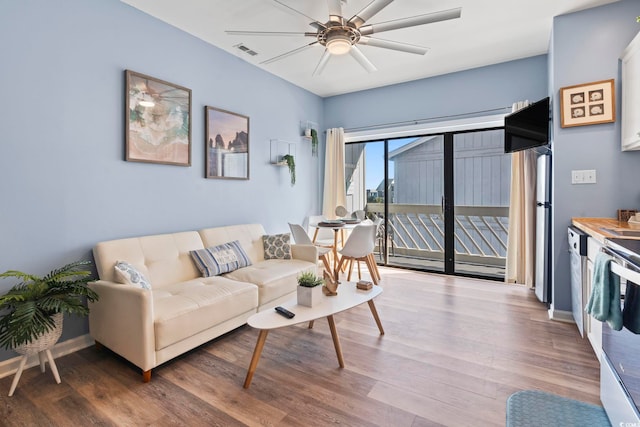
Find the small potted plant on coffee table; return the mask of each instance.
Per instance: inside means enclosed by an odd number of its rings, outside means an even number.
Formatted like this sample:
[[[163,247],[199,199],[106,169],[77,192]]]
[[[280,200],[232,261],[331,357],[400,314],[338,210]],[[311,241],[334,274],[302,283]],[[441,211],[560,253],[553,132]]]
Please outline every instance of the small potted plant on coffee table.
[[[322,287],[324,280],[312,272],[304,272],[298,276],[297,299],[298,305],[310,307],[318,303],[323,296]]]

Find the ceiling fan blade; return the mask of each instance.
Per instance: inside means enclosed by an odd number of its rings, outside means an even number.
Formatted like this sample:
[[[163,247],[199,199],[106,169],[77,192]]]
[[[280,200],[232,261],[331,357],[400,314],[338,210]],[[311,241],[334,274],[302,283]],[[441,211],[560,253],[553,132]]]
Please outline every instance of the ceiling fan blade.
[[[364,36],[359,39],[359,44],[405,52],[410,53],[422,55],[426,54],[429,49],[424,47],[405,43],[382,39],[367,37]]]
[[[315,24],[319,25],[325,28],[323,24],[319,21],[318,20],[307,15],[297,10],[278,0],[270,0],[288,10],[305,17],[308,20],[312,22],[312,25]]]
[[[360,64],[364,68],[370,73],[378,70],[366,57],[356,46],[352,46],[349,52],[353,58],[355,58]]]
[[[327,0],[329,13],[329,21],[335,22],[342,23],[342,9],[341,0]]]
[[[260,64],[269,64],[278,60],[283,59],[289,56],[303,51],[315,45],[320,44],[316,41],[313,42],[308,44],[290,51],[286,52],[282,54],[266,60],[261,62]]]
[[[461,8],[457,8],[448,10],[406,18],[374,24],[365,25],[360,27],[359,30],[362,35],[370,35],[376,33],[415,26],[447,20],[460,18],[461,14]]]
[[[321,74],[328,62],[331,56],[331,55],[328,50],[326,48],[322,56],[313,73],[312,74],[313,76]]]
[[[304,36],[316,37],[316,33],[300,32],[281,32],[259,31],[244,31],[226,30],[225,32],[229,35],[236,35],[259,36],[295,36],[306,37]]]
[[[360,28],[364,23],[395,0],[374,0],[359,12],[351,18],[349,19],[348,23],[355,25],[356,28]]]

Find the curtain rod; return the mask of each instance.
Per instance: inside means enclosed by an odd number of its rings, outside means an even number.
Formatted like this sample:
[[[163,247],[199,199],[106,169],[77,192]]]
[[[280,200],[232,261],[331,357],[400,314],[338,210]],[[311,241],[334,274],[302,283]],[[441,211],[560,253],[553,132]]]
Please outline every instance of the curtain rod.
[[[344,129],[344,133],[350,132],[354,132],[370,130],[382,129],[391,127],[411,125],[417,125],[437,120],[453,118],[460,118],[466,116],[474,116],[483,113],[500,112],[502,111],[507,112],[511,112],[512,106],[504,107],[478,111],[444,116],[436,116],[429,118],[417,119],[405,121],[395,122],[366,126]]]

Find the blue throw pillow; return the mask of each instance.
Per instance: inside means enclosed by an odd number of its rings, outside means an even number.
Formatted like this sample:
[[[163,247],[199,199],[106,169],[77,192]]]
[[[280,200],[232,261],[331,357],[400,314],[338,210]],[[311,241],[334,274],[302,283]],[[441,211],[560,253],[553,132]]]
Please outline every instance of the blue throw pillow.
[[[189,251],[196,266],[204,277],[208,277],[215,276],[226,273],[251,265],[251,261],[246,253],[242,248],[238,240],[211,247],[199,250]]]

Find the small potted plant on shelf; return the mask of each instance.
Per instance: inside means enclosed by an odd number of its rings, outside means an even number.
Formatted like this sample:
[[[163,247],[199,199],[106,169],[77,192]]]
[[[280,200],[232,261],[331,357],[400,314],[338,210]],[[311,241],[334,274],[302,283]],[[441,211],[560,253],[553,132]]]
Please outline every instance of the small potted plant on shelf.
[[[317,277],[315,273],[307,271],[299,275],[297,279],[298,283],[297,292],[297,301],[299,305],[311,307],[319,302],[323,295],[322,288],[324,281],[321,277]]]
[[[87,315],[89,310],[84,303],[83,297],[92,302],[97,301],[99,296],[86,285],[91,279],[91,272],[84,267],[91,265],[91,261],[78,261],[53,270],[43,277],[37,276],[14,270],[10,270],[0,274],[0,278],[13,278],[21,280],[4,295],[0,296],[0,309],[3,313],[0,317],[0,346],[6,349],[13,349],[21,354],[34,354],[54,346],[62,331],[62,319],[63,313]]]
[[[296,177],[295,164],[294,156],[289,154],[287,154],[282,157],[282,159],[287,165],[289,170],[290,176],[291,186],[294,186],[296,181]]]

